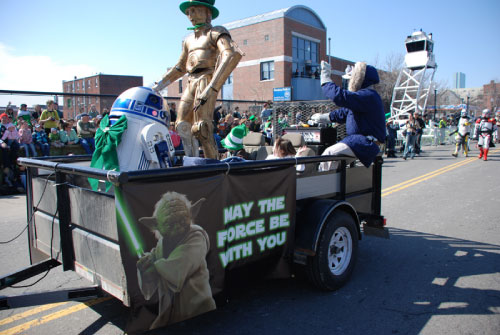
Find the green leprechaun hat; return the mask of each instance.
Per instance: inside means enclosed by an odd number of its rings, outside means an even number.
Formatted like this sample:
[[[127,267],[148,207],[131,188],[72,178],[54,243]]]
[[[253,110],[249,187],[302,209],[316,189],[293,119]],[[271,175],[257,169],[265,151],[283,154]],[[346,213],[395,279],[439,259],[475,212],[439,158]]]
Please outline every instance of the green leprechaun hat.
[[[243,148],[243,137],[247,136],[248,130],[244,124],[242,124],[231,129],[230,133],[221,141],[222,146],[227,149],[237,151],[235,150],[239,150]]]
[[[214,6],[215,0],[199,0],[193,1],[195,0],[190,0],[184,2],[180,4],[180,10],[185,14],[186,10],[190,7],[200,5],[207,7],[211,10],[212,14],[212,19],[214,19],[218,17],[219,13],[218,9]]]

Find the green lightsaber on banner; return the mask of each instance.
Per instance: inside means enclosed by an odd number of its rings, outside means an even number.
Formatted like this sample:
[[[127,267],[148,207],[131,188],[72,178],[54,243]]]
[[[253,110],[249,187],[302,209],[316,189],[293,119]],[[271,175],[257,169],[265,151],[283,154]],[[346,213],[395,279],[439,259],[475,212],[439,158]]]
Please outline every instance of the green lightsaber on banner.
[[[117,216],[121,225],[125,232],[134,251],[138,258],[141,258],[144,254],[143,248],[140,241],[140,235],[136,232],[132,222],[131,216],[129,214],[126,210],[126,206],[123,202],[121,195],[121,193],[118,188],[115,188],[115,195],[116,199],[115,203]]]

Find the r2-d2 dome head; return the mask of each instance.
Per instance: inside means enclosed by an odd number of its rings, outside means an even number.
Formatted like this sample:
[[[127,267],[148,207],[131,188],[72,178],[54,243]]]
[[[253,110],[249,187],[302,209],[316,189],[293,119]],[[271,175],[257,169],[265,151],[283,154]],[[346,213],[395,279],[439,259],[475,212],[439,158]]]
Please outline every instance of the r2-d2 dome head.
[[[127,90],[121,94],[115,101],[110,112],[110,123],[113,124],[124,114],[127,119],[127,128],[122,136],[122,140],[118,148],[118,155],[120,171],[137,170],[143,170],[166,167],[169,165],[169,157],[172,158],[175,152],[169,133],[170,117],[170,113],[165,110],[163,98],[149,87],[135,87]]]
[[[150,88],[146,87],[135,87],[127,90],[121,94],[115,101],[110,112],[110,118],[112,121],[126,114],[128,120],[135,119],[150,123],[151,122],[156,122],[165,125],[168,129],[170,121],[170,114],[165,111],[163,98]]]

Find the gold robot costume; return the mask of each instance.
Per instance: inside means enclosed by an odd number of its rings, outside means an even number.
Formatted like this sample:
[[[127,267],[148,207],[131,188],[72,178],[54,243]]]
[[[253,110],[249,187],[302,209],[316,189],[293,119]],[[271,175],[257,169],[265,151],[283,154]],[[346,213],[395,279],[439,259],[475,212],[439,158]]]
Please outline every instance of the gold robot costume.
[[[213,135],[213,113],[218,93],[227,78],[236,67],[243,54],[232,40],[228,30],[221,26],[213,26],[209,23],[210,17],[207,23],[195,26],[194,33],[190,35],[184,40],[180,57],[176,65],[170,69],[153,89],[159,91],[187,73],[187,86],[181,98],[176,123],[176,129],[182,139],[186,156],[198,156],[198,141],[201,143],[205,158],[218,159],[218,150]]]

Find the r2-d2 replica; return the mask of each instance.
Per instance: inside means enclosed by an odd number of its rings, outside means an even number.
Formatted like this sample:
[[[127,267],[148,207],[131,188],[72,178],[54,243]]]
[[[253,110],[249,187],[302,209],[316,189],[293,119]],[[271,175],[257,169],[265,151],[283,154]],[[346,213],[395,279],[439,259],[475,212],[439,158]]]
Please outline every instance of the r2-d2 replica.
[[[170,115],[164,107],[164,99],[150,88],[144,87],[135,87],[127,90],[120,95],[115,101],[111,109],[110,116],[110,123],[113,124],[124,114],[127,118],[127,127],[122,136],[122,140],[117,149],[120,171],[143,170],[171,167],[175,152],[175,149],[169,133]]]

